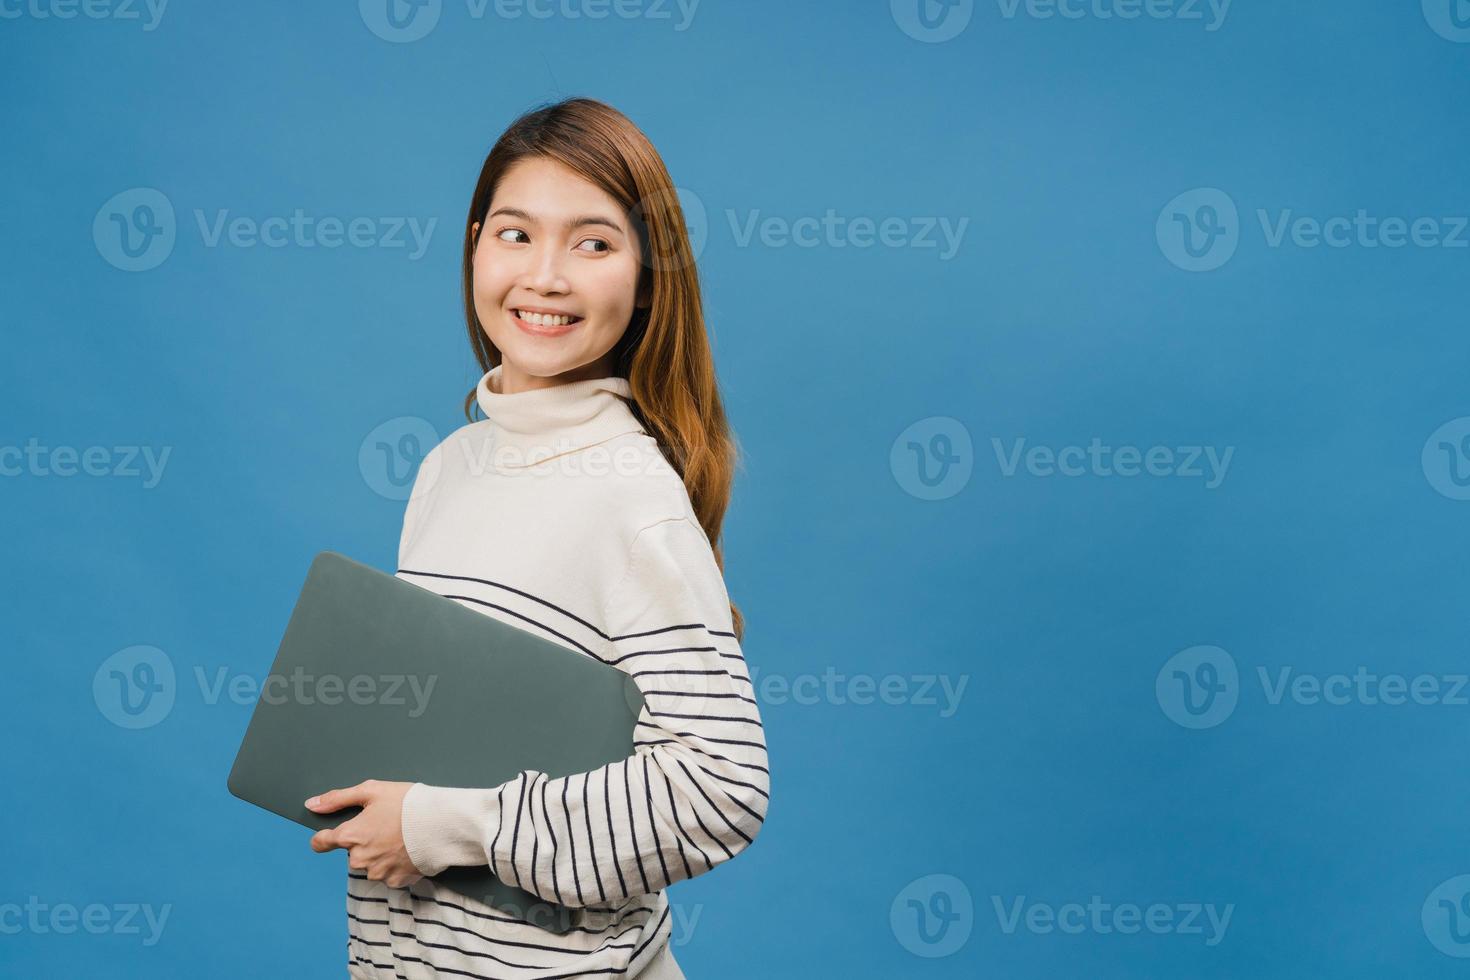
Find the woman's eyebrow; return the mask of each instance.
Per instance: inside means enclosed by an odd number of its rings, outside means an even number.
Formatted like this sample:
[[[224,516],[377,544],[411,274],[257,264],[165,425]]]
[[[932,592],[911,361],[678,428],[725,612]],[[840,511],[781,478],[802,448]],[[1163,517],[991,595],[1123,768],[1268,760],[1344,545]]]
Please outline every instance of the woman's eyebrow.
[[[570,218],[566,224],[569,229],[573,229],[588,225],[602,225],[619,232],[623,230],[619,224],[608,218],[598,215],[581,215]],[[506,206],[497,209],[487,216],[487,220],[498,215],[505,215],[518,218],[531,223],[536,223],[536,219],[522,209]]]

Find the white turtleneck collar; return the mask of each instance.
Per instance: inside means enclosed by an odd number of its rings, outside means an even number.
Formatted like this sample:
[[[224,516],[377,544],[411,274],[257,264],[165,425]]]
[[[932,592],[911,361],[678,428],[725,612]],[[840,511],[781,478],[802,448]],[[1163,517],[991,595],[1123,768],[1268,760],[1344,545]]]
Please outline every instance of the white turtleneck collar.
[[[485,374],[477,384],[476,399],[493,428],[494,439],[498,445],[518,450],[523,456],[525,465],[600,443],[622,434],[646,431],[631,411],[631,389],[627,379],[615,376],[583,380],[507,394],[500,393],[503,363]]]

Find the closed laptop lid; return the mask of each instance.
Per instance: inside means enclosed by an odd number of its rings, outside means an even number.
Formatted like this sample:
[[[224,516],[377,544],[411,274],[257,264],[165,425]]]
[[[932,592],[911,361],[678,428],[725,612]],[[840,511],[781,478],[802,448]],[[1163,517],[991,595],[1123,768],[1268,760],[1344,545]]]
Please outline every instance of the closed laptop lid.
[[[329,551],[314,558],[227,781],[231,794],[314,830],[336,826],[361,812],[357,806],[321,816],[303,806],[308,796],[372,778],[453,787],[496,787],[529,768],[556,777],[592,770],[630,756],[643,694],[623,671],[414,584]],[[579,917],[572,911],[498,880],[486,867],[446,869],[435,882],[557,933],[569,930]]]

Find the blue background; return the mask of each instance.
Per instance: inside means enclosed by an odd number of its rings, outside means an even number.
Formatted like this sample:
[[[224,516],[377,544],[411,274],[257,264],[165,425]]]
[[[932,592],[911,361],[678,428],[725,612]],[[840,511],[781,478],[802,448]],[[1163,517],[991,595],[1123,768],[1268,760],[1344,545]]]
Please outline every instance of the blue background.
[[[727,586],[749,620],[744,653],[762,676],[967,677],[960,707],[761,697],[774,774],[772,810],[757,844],[737,860],[669,892],[695,926],[674,951],[688,976],[1453,977],[1466,965],[1435,947],[1420,911],[1439,883],[1468,872],[1465,705],[1270,703],[1256,673],[1450,675],[1467,671],[1465,604],[1470,503],[1441,493],[1420,449],[1441,424],[1470,415],[1465,248],[1271,245],[1256,215],[1448,217],[1470,213],[1465,103],[1470,47],[1437,33],[1417,2],[1236,3],[1216,31],[1200,20],[1011,17],[987,0],[955,38],[928,44],[905,32],[887,3],[702,2],[685,31],[671,18],[482,17],[447,0],[435,29],[411,44],[380,39],[353,3],[208,5],[175,0],[152,31],[133,19],[0,18],[0,175],[5,191],[3,445],[172,447],[161,481],[23,471],[0,478],[6,525],[2,902],[171,904],[161,942],[145,948],[137,935],[0,934],[0,974],[132,976],[332,976],[344,971],[344,854],[312,855],[305,832],[229,797],[224,781],[251,708],[201,697],[193,672],[264,675],[312,554],[331,548],[391,570],[404,504],[374,491],[357,450],[381,421],[419,415],[447,434],[475,378],[459,307],[459,228],[484,153],[519,111],[570,94],[607,100],[638,122],[709,216],[700,269],[726,402],[746,455],[726,527]],[[207,247],[194,217],[291,215],[438,219],[425,255],[402,248]],[[1235,447],[1226,478],[1005,475],[991,444],[1084,445]],[[994,905],[1083,902],[1234,905],[1225,936],[1005,930]],[[740,243],[731,222],[820,216],[969,220],[957,255],[917,246]],[[163,649],[179,674],[176,705],[158,725],[130,731],[111,722],[91,693],[99,664],[136,643]],[[1239,668],[1238,707],[1222,723],[1197,731],[1171,721],[1154,679],[1178,650],[1219,645]],[[93,220],[116,193],[157,188],[176,209],[177,243],[154,269],[123,272],[93,240]],[[1168,201],[1197,187],[1223,190],[1239,209],[1234,256],[1208,273],[1179,269],[1154,228]],[[902,431],[932,417],[953,417],[971,439],[968,480],[943,499],[923,499],[891,450]],[[935,873],[962,881],[972,912],[947,926],[952,954],[917,939],[905,889]]]

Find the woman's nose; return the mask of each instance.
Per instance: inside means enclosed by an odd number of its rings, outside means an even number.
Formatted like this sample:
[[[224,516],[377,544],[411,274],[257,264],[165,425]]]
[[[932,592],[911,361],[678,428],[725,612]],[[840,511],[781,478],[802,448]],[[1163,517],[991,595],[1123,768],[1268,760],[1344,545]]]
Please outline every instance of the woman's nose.
[[[547,247],[532,250],[525,275],[527,287],[537,292],[550,293],[567,291],[560,248]]]

